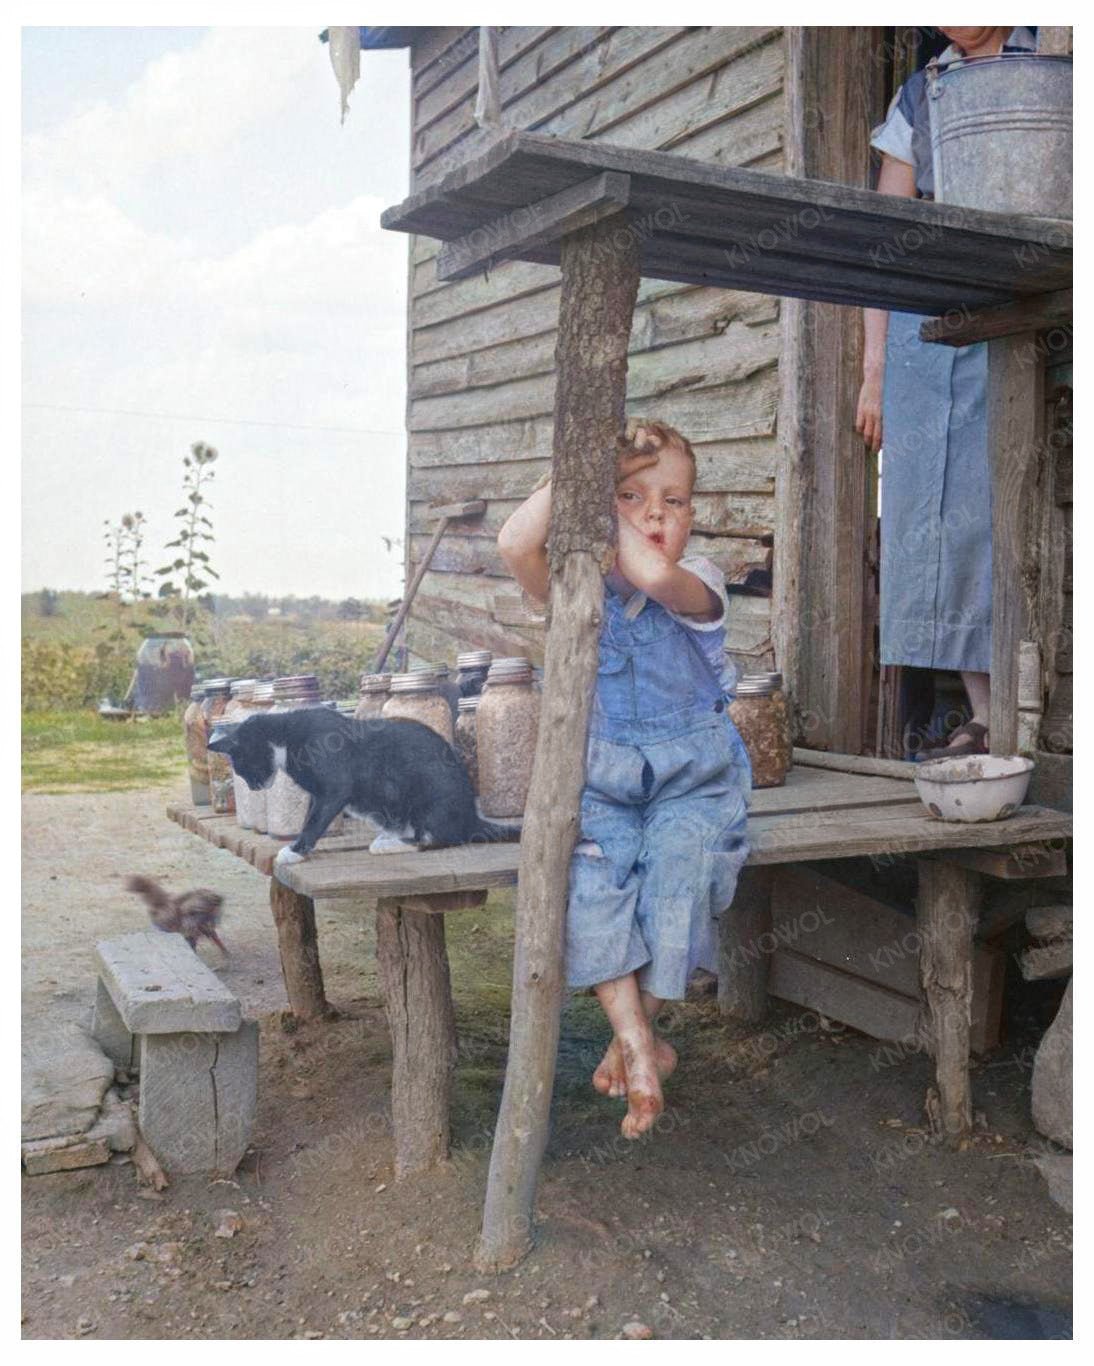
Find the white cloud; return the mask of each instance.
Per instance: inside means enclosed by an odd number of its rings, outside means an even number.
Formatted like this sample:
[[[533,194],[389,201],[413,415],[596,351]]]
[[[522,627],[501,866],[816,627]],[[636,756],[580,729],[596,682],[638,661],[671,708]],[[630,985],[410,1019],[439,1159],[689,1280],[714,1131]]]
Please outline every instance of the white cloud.
[[[114,193],[128,183],[175,159],[213,156],[292,101],[298,92],[303,71],[315,61],[314,33],[298,29],[221,29],[212,29],[198,46],[188,51],[166,55],[151,63],[118,107],[101,102],[82,111],[54,129],[27,138],[23,171],[29,181]]]

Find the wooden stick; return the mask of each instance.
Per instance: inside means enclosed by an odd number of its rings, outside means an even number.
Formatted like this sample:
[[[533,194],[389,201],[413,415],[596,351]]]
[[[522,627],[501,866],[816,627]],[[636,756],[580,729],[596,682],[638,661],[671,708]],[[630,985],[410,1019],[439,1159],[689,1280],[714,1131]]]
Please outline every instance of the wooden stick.
[[[550,536],[551,595],[539,737],[522,833],[508,1064],[492,1154],[477,1265],[498,1270],[515,1265],[530,1249],[535,1191],[547,1138],[563,989],[565,913],[571,855],[578,832],[588,722],[596,675],[599,627],[603,605],[602,573],[611,562],[615,536],[615,442],[623,426],[628,342],[639,281],[638,233],[622,231],[616,217],[564,238],[558,336]]]
[[[873,776],[883,776],[911,780],[916,767],[914,763],[898,760],[876,758],[869,756],[852,755],[795,747],[792,752],[794,763],[805,767],[820,768],[841,772]]]
[[[161,1191],[169,1185],[169,1179],[158,1160],[138,1129],[136,1135],[132,1155],[134,1167],[137,1173],[139,1184],[147,1185],[157,1191]]]
[[[392,1104],[396,1180],[442,1164],[448,1157],[450,1088],[456,1060],[457,1043],[443,916],[409,909],[393,899],[378,902],[376,925],[377,957],[393,1044]]]
[[[440,514],[440,519],[395,617],[389,627],[373,667],[373,672],[380,672],[407,616],[415,596],[437,548],[450,523],[456,519],[482,515],[487,504],[481,500],[473,500],[463,504],[449,506],[437,510]]]
[[[332,1012],[326,998],[319,958],[314,903],[312,899],[285,886],[274,875],[270,883],[270,904],[278,936],[281,966],[291,1010],[296,1017],[306,1020],[324,1018]]]
[[[972,939],[979,913],[981,886],[978,874],[952,864],[923,859],[918,862],[919,889],[917,915],[920,942],[919,969],[931,1024],[930,1040],[935,1060],[942,1132],[952,1142],[958,1142],[971,1131],[972,1115],[969,1075],[970,1027],[972,991]]]

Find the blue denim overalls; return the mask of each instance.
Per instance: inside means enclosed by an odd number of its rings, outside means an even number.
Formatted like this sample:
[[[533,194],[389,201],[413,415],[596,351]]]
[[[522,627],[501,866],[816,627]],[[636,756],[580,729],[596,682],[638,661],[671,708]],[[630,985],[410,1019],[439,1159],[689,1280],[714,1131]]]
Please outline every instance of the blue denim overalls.
[[[626,602],[606,589],[596,690],[587,748],[587,776],[581,802],[581,836],[571,864],[566,937],[567,985],[576,989],[639,971],[639,986],[662,999],[682,999],[693,968],[717,968],[717,917],[733,900],[738,873],[749,851],[745,831],[751,775],[747,752],[727,713],[723,689],[688,628],[651,599],[632,620],[625,614]]]

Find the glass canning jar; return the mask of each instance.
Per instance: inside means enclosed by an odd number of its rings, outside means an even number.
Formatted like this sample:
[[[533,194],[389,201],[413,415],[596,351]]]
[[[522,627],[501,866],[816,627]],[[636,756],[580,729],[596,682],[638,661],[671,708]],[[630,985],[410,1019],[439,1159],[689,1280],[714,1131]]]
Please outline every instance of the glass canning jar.
[[[210,792],[210,803],[214,811],[221,815],[231,813],[235,810],[231,763],[225,755],[210,751],[208,757]],[[230,701],[232,680],[227,678],[209,680],[205,685],[205,699],[202,706],[207,738],[212,736],[214,730],[223,718]]]
[[[205,694],[203,686],[197,685],[191,691],[191,699],[184,713],[183,724],[191,794],[194,805],[208,805],[210,801],[207,741],[208,737],[202,707]]]
[[[457,672],[456,680],[460,698],[478,695],[482,692],[493,657],[489,650],[474,650],[459,653],[456,660]]]
[[[750,757],[753,788],[762,788],[783,785],[792,761],[792,743],[789,707],[782,685],[782,673],[772,672],[744,676],[738,681],[735,698],[729,703],[729,714],[740,734]]]
[[[391,695],[383,706],[382,716],[387,719],[412,719],[427,725],[452,745],[454,738],[452,707],[446,692],[449,676],[448,667],[442,664],[423,667],[403,674],[394,675],[391,682]]]
[[[509,818],[522,816],[527,798],[538,734],[540,697],[533,685],[533,669],[525,657],[505,657],[492,662],[477,714],[477,756],[480,806],[483,816]]]
[[[273,782],[266,790],[266,814],[267,830],[270,836],[283,839],[295,838],[300,832],[307,814],[310,796],[283,770],[278,770]],[[322,705],[316,675],[281,676],[273,681],[274,704],[270,714],[281,714],[307,707],[317,707]]]
[[[384,706],[391,692],[392,675],[388,673],[372,673],[366,672],[361,674],[359,701],[353,714],[356,719],[368,719],[382,716]]]
[[[458,711],[454,734],[454,746],[457,753],[463,761],[474,791],[478,793],[479,787],[477,749],[477,731],[478,719],[477,715],[481,700],[481,695],[472,695],[459,698]]]

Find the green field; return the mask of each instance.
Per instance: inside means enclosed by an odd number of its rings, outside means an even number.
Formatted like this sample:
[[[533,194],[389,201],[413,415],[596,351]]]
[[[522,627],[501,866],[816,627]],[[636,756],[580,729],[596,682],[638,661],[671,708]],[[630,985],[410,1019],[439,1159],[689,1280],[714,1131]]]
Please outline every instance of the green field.
[[[106,721],[89,711],[41,711],[22,714],[22,786],[24,791],[60,792],[113,791],[155,786],[186,777],[186,763],[180,715],[121,722]]]
[[[45,605],[42,593],[22,596],[22,769],[24,790],[59,792],[120,790],[161,784],[186,775],[181,715],[116,722],[102,721],[95,709],[103,695],[120,701],[130,681],[141,636],[138,624],[149,616],[142,604],[120,610],[115,602],[94,594],[60,592]],[[312,599],[281,609],[281,615],[256,619],[241,612],[206,613],[192,634],[198,676],[256,677],[308,672],[317,673],[325,697],[343,701],[357,698],[359,674],[370,666],[384,635],[381,604],[365,603],[361,619],[341,619],[337,604]]]

